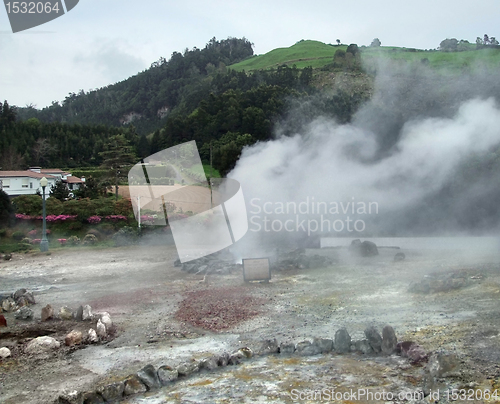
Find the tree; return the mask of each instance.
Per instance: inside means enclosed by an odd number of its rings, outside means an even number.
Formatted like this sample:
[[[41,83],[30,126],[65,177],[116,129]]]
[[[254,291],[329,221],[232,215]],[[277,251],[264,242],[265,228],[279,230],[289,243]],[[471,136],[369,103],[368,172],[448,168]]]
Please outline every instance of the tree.
[[[340,39],[336,39],[337,45],[338,47],[341,43]]]
[[[10,217],[13,212],[13,208],[10,200],[8,195],[2,190],[0,190],[0,224],[4,225],[8,225]]]
[[[47,138],[39,138],[35,143],[32,150],[33,155],[35,164],[40,165],[44,163],[48,163],[52,155],[57,151],[57,147],[51,144]]]
[[[100,194],[100,187],[98,182],[91,176],[87,178],[86,177],[85,183],[81,185],[80,189],[74,192],[76,196],[82,198],[96,199],[99,198]]]
[[[63,183],[60,179],[55,182],[55,184],[51,189],[49,195],[61,201],[66,201],[69,197],[69,191],[65,183]]]
[[[455,38],[448,39],[448,38],[440,42],[439,50],[446,52],[458,51],[457,50],[458,42],[459,41]]]
[[[104,147],[105,151],[99,153],[99,155],[103,161],[101,165],[101,168],[108,170],[108,179],[114,179],[115,189],[115,198],[118,199],[118,187],[119,181],[127,178],[128,173],[130,166],[136,162],[136,158],[133,147],[124,135],[115,135],[110,138],[108,143]]]
[[[4,149],[4,151],[0,154],[1,168],[3,170],[22,170],[26,168],[24,159],[21,154],[17,152],[16,148],[12,145],[11,145]]]
[[[372,42],[371,43],[370,47],[379,47],[381,46],[381,42],[378,38],[374,38]]]

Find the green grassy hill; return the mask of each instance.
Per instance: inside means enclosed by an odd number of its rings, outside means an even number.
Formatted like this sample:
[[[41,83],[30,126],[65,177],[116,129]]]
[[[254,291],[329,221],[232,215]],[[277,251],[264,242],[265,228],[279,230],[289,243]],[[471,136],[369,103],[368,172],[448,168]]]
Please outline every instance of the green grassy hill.
[[[247,71],[273,68],[285,64],[290,66],[295,65],[299,68],[311,66],[315,68],[323,67],[331,62],[334,54],[337,49],[341,49],[346,50],[347,46],[343,45],[338,46],[334,45],[328,45],[318,41],[308,40],[303,40],[287,48],[277,48],[263,55],[254,56],[241,62],[231,65],[230,68],[239,71],[243,70]]]
[[[461,70],[465,67],[472,67],[478,65],[484,65],[492,67],[500,65],[500,49],[496,48],[475,50],[475,45],[471,45],[471,50],[459,52],[443,52],[436,50],[422,50],[418,49],[382,46],[378,47],[360,47],[361,55],[363,63],[369,66],[384,60],[392,60],[410,62],[419,62],[428,63],[431,68],[442,69]],[[324,67],[332,62],[334,53],[339,49],[346,50],[347,45],[331,45],[311,40],[303,40],[287,48],[279,48],[262,55],[257,55],[228,67],[237,71],[249,71],[263,69],[270,69],[284,64],[290,66],[296,65],[297,69],[309,66],[316,68]]]

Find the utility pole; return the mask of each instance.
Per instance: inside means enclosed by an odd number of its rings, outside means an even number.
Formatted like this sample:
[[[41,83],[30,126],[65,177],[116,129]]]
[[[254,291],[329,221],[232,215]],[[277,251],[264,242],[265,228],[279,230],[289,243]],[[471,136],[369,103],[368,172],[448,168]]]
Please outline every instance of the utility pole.
[[[140,195],[137,196],[138,206],[138,224],[139,230],[141,227],[141,210],[140,197],[141,199]]]
[[[210,175],[209,182],[211,198],[211,208],[213,208],[213,204],[212,187],[212,139],[210,142]]]

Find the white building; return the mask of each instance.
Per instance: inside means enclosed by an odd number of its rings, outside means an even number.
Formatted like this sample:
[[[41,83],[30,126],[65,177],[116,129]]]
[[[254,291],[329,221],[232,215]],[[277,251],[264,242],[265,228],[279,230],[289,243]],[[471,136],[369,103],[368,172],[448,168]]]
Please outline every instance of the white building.
[[[39,167],[32,167],[28,170],[24,171],[0,171],[0,189],[3,189],[10,197],[14,197],[22,195],[27,195],[36,194],[38,190],[42,194],[42,189],[40,185],[40,181],[44,176],[49,181],[45,191],[48,198],[52,186],[54,185],[57,180],[62,180],[67,186],[70,191],[79,189],[80,186],[84,183],[84,179],[82,179],[75,177],[70,174],[58,169],[42,169]]]

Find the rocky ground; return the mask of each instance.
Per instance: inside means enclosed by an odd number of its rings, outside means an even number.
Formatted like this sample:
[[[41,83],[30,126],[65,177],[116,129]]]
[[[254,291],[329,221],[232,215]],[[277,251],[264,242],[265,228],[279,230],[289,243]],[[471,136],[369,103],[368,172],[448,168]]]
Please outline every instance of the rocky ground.
[[[176,370],[208,357],[248,347],[255,355],[238,365],[205,370],[185,376],[163,388],[124,397],[122,402],[143,403],[319,402],[449,402],[453,397],[462,402],[485,402],[482,392],[500,387],[500,256],[496,254],[405,250],[406,260],[394,262],[395,249],[379,249],[380,255],[369,257],[351,257],[346,249],[306,250],[305,256],[320,255],[328,260],[294,258],[285,265],[277,266],[269,283],[244,283],[241,271],[236,264],[235,269],[212,274],[189,272],[175,266],[176,252],[173,245],[139,246],[100,250],[77,249],[44,254],[13,255],[12,260],[0,262],[0,296],[7,296],[23,287],[32,292],[37,304],[27,306],[35,313],[33,319],[17,319],[14,312],[3,312],[8,327],[0,327],[0,348],[7,347],[12,355],[0,360],[0,403],[50,403],[73,391],[92,391],[122,380],[150,363],[155,369],[167,365]],[[263,340],[276,340],[278,346],[290,346],[311,338],[335,339],[336,332],[342,328],[347,330],[353,342],[353,351],[341,354],[334,351],[310,355],[275,353],[261,356]],[[373,325],[380,333],[387,323],[394,328],[398,341],[413,341],[419,350],[402,355],[354,351],[355,343],[365,339],[365,329]],[[85,338],[90,328],[94,328],[107,312],[113,323],[113,331],[93,344]],[[58,317],[62,306],[74,311],[89,304],[94,314],[92,321],[63,320]],[[30,352],[29,345],[38,336],[52,336],[60,345],[44,352]],[[66,345],[65,338],[71,330],[82,331],[82,343]],[[54,318],[41,322],[41,310],[49,304],[54,308]],[[393,397],[351,395],[359,391],[391,393]],[[463,389],[467,397],[453,396],[452,388]],[[335,399],[334,392],[350,392],[351,396]],[[307,262],[324,262],[308,267]],[[422,400],[421,392],[432,395]],[[439,387],[440,397],[432,397]]]

